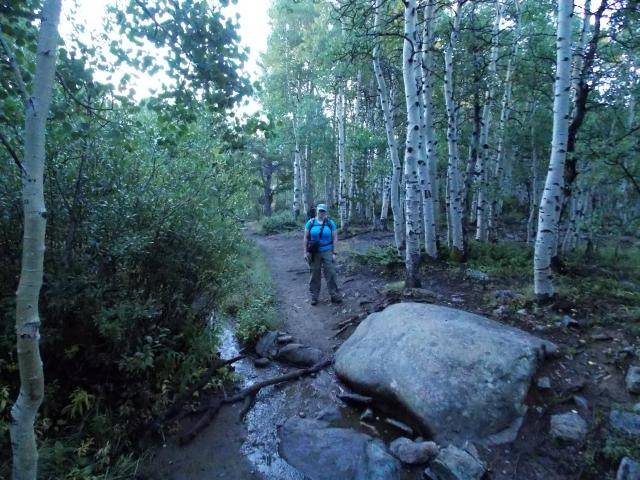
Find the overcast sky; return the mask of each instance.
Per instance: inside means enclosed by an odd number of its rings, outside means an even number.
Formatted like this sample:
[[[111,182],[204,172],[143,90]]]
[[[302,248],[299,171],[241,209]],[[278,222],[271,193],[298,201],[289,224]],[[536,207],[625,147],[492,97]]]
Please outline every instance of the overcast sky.
[[[268,10],[271,4],[271,0],[238,0],[235,5],[231,4],[224,11],[227,16],[239,15],[241,44],[249,48],[249,58],[245,66],[245,70],[250,77],[252,81],[258,79],[259,69],[257,65],[261,54],[266,50],[267,40],[270,30],[268,18]],[[124,6],[129,0],[78,0],[74,2],[68,1],[64,3],[63,12],[60,28],[61,35],[66,40],[70,39],[73,33],[73,24],[84,24],[86,32],[82,37],[85,42],[91,44],[91,33],[102,31],[107,6],[115,4]],[[133,71],[123,68],[119,75],[115,75],[110,81],[116,85],[123,74],[128,73],[134,78],[131,85],[136,91],[136,98],[143,98],[151,94],[151,90],[159,88],[163,79],[157,75],[152,78],[146,75],[136,75]],[[107,75],[95,75],[99,81],[108,81]],[[257,107],[253,102],[248,111],[254,111]]]

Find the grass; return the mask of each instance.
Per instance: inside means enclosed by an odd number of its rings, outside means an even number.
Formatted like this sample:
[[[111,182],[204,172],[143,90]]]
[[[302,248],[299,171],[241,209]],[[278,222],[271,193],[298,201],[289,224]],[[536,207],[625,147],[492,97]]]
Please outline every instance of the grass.
[[[277,327],[278,323],[275,295],[272,288],[273,282],[264,257],[255,244],[247,242],[241,249],[239,261],[241,265],[239,273],[227,289],[228,293],[221,302],[221,309],[226,315],[236,318],[236,335],[239,341],[246,345],[253,345],[264,333]]]

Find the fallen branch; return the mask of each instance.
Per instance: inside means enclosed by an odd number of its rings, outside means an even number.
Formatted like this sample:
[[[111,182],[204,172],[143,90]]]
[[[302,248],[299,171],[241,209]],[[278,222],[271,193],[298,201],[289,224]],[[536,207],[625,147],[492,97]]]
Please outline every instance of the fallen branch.
[[[204,429],[210,424],[223,404],[229,404],[238,402],[248,397],[255,397],[261,389],[265,387],[290,381],[319,371],[332,364],[333,359],[326,359],[310,367],[293,371],[286,374],[262,381],[254,384],[242,390],[236,394],[230,397],[221,399],[219,398],[212,403],[204,414],[189,431],[180,436],[178,441],[180,445],[184,445],[190,442]],[[250,401],[249,406],[245,405],[242,416],[246,414],[251,407],[252,402]]]

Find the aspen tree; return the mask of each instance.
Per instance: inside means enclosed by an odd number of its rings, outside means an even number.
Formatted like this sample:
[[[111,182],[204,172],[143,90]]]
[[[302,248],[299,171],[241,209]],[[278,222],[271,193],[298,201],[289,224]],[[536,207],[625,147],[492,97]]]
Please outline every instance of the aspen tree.
[[[559,212],[561,208],[564,166],[566,160],[569,119],[571,56],[571,20],[573,13],[573,0],[558,0],[558,9],[556,47],[557,51],[553,114],[553,129],[550,161],[543,193],[539,207],[537,235],[535,246],[534,261],[534,291],[537,297],[542,300],[553,297],[554,291],[551,269],[551,260],[557,241],[556,237]]]
[[[62,0],[45,0],[40,15],[41,22],[38,37],[36,55],[36,65],[30,95],[26,90],[18,67],[14,71],[21,86],[25,109],[23,178],[22,197],[24,220],[22,257],[20,278],[16,296],[16,322],[17,354],[20,377],[20,389],[18,397],[11,409],[10,433],[13,457],[12,473],[14,480],[35,480],[37,476],[38,456],[34,426],[37,414],[44,397],[44,377],[39,345],[40,333],[39,297],[43,279],[43,270],[47,213],[44,198],[43,180],[45,153],[46,122],[52,98],[58,43],[58,27]]]

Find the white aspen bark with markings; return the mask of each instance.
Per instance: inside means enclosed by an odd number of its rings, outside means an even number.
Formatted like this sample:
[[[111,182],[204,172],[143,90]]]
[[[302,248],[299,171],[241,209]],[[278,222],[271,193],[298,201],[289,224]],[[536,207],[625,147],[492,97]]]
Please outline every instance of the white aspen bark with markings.
[[[420,261],[420,220],[421,188],[419,178],[420,134],[421,123],[420,114],[420,100],[416,80],[416,64],[419,60],[419,56],[416,25],[417,13],[416,0],[406,0],[404,14],[404,26],[403,61],[402,66],[407,114],[404,169],[405,175],[405,214],[406,236],[405,265],[405,287],[410,288],[419,286],[418,272]]]
[[[339,179],[338,184],[338,202],[340,222],[340,227],[344,229],[348,228],[346,197],[346,185],[345,174],[346,174],[345,161],[345,97],[343,88],[341,87],[338,93],[338,109],[337,113],[338,129],[338,175]]]
[[[534,261],[534,293],[542,300],[553,297],[554,291],[551,268],[551,259],[557,243],[556,237],[558,220],[558,213],[561,207],[564,178],[564,165],[566,160],[569,118],[571,59],[571,21],[573,10],[573,0],[558,0],[558,7],[556,47],[557,48],[553,114],[553,130],[550,161],[543,193],[539,207],[537,235],[535,246]]]
[[[461,179],[459,164],[458,142],[459,138],[457,113],[458,107],[455,100],[455,93],[453,79],[453,58],[459,34],[462,4],[465,0],[456,0],[454,7],[454,19],[449,41],[445,49],[445,81],[444,85],[447,117],[448,166],[447,170],[448,178],[448,209],[450,240],[453,256],[456,260],[464,258],[464,243],[462,222],[463,210]]]
[[[436,146],[436,138],[433,120],[434,105],[433,100],[433,61],[436,0],[429,0],[424,8],[424,17],[421,71],[422,89],[423,119],[422,127],[423,131],[423,148],[425,163],[423,171],[424,182],[423,187],[423,216],[425,236],[425,251],[432,258],[437,258],[437,222],[436,218],[437,200],[436,167],[437,163]]]
[[[498,42],[499,28],[503,13],[503,6],[500,0],[496,0],[496,14],[493,25],[492,30],[490,58],[488,69],[487,87],[481,119],[481,125],[479,141],[480,145],[480,150],[476,166],[476,174],[478,189],[478,196],[476,208],[476,228],[475,239],[484,242],[488,241],[488,180],[489,135],[491,120],[491,113],[494,101],[494,94],[496,83],[496,67],[499,47]]]
[[[44,380],[43,367],[39,349],[40,333],[39,296],[43,280],[46,224],[47,213],[44,198],[43,178],[45,158],[46,122],[52,99],[58,43],[58,28],[62,0],[46,0],[42,6],[37,44],[35,73],[32,82],[31,92],[25,101],[24,151],[22,185],[22,197],[24,222],[20,279],[16,295],[16,321],[17,355],[20,378],[20,388],[18,397],[11,409],[10,433],[13,457],[12,474],[14,480],[36,480],[38,467],[38,453],[34,426],[38,411],[44,396]]]
[[[390,199],[393,216],[394,238],[395,246],[399,251],[403,245],[404,214],[400,195],[401,191],[400,187],[401,183],[402,167],[399,157],[397,144],[394,129],[394,125],[390,102],[390,93],[385,79],[382,70],[380,58],[380,50],[378,34],[380,19],[380,10],[381,0],[374,0],[374,37],[373,60],[374,71],[377,83],[378,94],[382,111],[388,148],[392,169],[392,175],[390,183]]]

